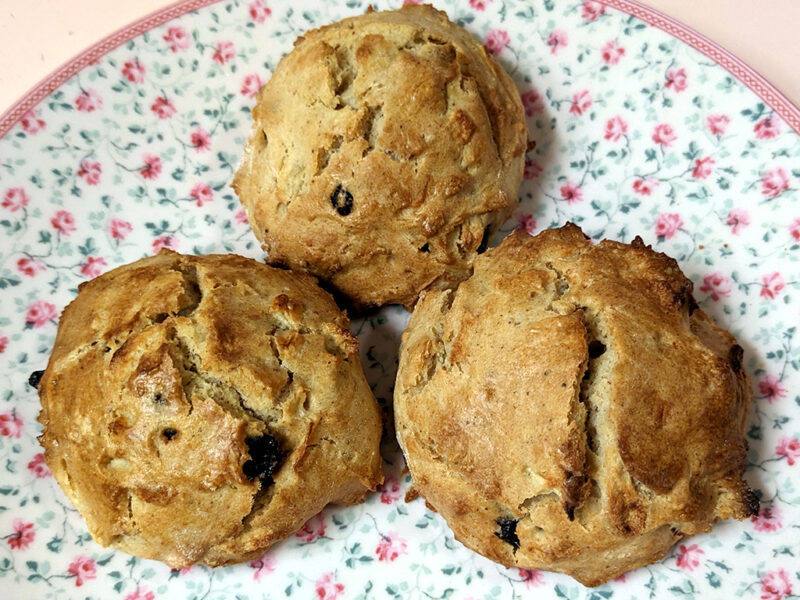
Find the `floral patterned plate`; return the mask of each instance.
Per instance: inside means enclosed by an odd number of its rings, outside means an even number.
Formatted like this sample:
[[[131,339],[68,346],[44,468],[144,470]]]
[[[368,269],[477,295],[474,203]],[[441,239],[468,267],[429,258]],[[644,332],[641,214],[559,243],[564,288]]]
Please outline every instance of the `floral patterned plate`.
[[[229,185],[250,125],[249,108],[259,87],[302,31],[365,10],[368,0],[318,3],[313,0],[190,0],[138,23],[76,59],[21,101],[0,122],[0,434],[0,575],[3,597],[152,599],[157,598],[502,598],[529,595],[540,598],[753,597],[775,600],[800,592],[800,395],[800,262],[800,137],[800,113],[758,76],[705,39],[628,0],[591,1],[441,0],[438,4],[482,40],[517,80],[536,147],[526,164],[521,208],[504,231],[520,226],[531,232],[573,220],[592,236],[629,240],[636,234],[676,258],[695,283],[698,302],[740,338],[757,396],[746,427],[750,446],[748,480],[761,496],[762,512],[747,522],[721,522],[712,533],[681,542],[664,560],[590,591],[563,575],[499,567],[460,546],[442,520],[419,500],[406,505],[402,498],[408,483],[395,442],[385,442],[386,483],[361,506],[327,509],[258,561],[222,569],[196,567],[180,571],[98,547],[49,473],[36,440],[38,401],[27,376],[45,365],[61,308],[74,296],[79,282],[166,246],[190,253],[232,252],[262,256]],[[361,341],[364,368],[383,406],[389,410],[399,337],[408,315],[396,306],[352,324]],[[399,0],[377,0],[377,9],[396,7]]]

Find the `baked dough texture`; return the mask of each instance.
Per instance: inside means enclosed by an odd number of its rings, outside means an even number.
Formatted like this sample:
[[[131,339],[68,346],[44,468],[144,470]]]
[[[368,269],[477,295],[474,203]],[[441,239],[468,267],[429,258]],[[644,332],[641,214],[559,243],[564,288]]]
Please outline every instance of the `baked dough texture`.
[[[382,429],[379,410],[360,366],[357,340],[350,332],[347,318],[311,276],[290,273],[236,255],[185,256],[163,249],[159,254],[116,269],[80,286],[79,294],[62,315],[50,360],[39,384],[44,458],[63,490],[79,510],[96,542],[142,557],[158,559],[175,568],[200,563],[214,566],[252,559],[295,530],[328,503],[355,504],[382,481],[379,442]]]
[[[758,512],[758,500],[743,479],[747,452],[742,430],[753,393],[742,367],[742,348],[693,302],[692,285],[672,258],[655,252],[638,238],[630,245],[605,240],[594,246],[574,224],[532,236],[519,231],[476,260],[474,274],[455,291],[434,291],[423,294],[403,336],[395,396],[395,416],[398,435],[417,491],[448,522],[458,539],[472,549],[504,565],[560,571],[591,587],[663,557],[677,540],[708,530],[717,519],[743,519]]]
[[[448,20],[446,14],[429,6],[406,5],[401,10],[369,13],[305,33],[279,64],[260,92],[253,112],[254,126],[233,185],[247,213],[252,229],[268,254],[267,262],[313,273],[360,308],[398,302],[412,308],[422,288],[447,288],[468,276],[473,258],[485,248],[489,236],[514,210],[523,172],[527,133],[522,104],[513,81],[470,34]]]

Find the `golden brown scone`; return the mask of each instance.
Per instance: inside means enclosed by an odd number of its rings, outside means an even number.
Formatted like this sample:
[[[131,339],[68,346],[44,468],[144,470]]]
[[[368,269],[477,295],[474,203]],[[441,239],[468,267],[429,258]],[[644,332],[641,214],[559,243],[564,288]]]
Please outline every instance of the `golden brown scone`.
[[[747,452],[742,430],[753,392],[742,368],[742,347],[693,303],[691,282],[681,273],[676,261],[645,246],[639,237],[630,245],[605,240],[593,246],[573,224],[532,237],[520,230],[475,261],[475,273],[455,291],[434,291],[422,295],[403,338],[395,396],[396,430],[417,490],[446,519],[458,539],[470,548],[504,565],[564,572],[591,587],[664,556],[677,540],[709,529],[717,519],[744,518],[757,513],[758,501],[743,479]]]
[[[314,273],[361,308],[399,302],[411,308],[424,287],[446,288],[468,276],[471,263],[494,229],[516,208],[528,135],[522,105],[513,81],[470,34],[448,20],[446,14],[429,6],[406,5],[401,10],[369,13],[305,33],[282,60],[257,98],[252,134],[233,184],[255,233],[269,255],[268,262]]]
[[[80,286],[79,294],[62,315],[50,361],[39,384],[45,460],[60,485],[84,517],[96,542],[178,567],[199,563],[215,566],[252,559],[299,527],[328,503],[356,504],[382,480],[379,447],[381,428],[379,410],[363,374],[347,318],[311,276],[290,273],[236,255],[185,256],[163,249],[159,254],[116,269]]]

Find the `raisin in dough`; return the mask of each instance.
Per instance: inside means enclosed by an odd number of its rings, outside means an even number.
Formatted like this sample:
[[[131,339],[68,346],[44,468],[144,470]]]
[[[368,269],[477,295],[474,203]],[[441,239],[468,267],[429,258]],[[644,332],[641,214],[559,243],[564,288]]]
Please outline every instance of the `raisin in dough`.
[[[116,269],[80,286],[79,294],[62,315],[50,361],[39,383],[45,460],[63,490],[78,508],[96,542],[179,568],[198,562],[214,566],[252,559],[301,526],[328,503],[356,504],[382,480],[379,444],[382,428],[377,405],[364,377],[347,318],[310,276],[286,272],[235,255],[195,257],[162,250],[159,254]]]
[[[426,292],[416,307],[403,338],[395,397],[396,428],[417,492],[441,513],[463,544],[504,565],[565,572],[586,585],[598,585],[626,571],[662,558],[677,540],[708,530],[717,519],[743,519],[757,512],[758,501],[743,479],[747,459],[743,428],[753,392],[742,368],[742,347],[693,303],[692,285],[672,259],[645,246],[638,237],[631,245],[606,240],[593,246],[573,224],[532,236],[519,231],[475,261],[475,274],[455,291]]]
[[[304,34],[281,61],[259,95],[253,112],[254,126],[233,185],[245,209],[254,232],[268,253],[268,262],[314,273],[359,307],[398,303],[411,307],[425,287],[448,287],[468,276],[472,259],[485,248],[489,236],[514,210],[523,171],[527,132],[521,100],[512,80],[475,39],[431,6],[406,5],[401,10],[363,14]]]

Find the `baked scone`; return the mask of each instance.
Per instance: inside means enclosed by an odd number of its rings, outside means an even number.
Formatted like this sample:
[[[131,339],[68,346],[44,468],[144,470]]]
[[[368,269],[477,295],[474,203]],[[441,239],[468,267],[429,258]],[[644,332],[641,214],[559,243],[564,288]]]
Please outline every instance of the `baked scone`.
[[[594,246],[574,224],[531,236],[519,230],[475,261],[475,273],[456,290],[424,293],[403,336],[395,396],[397,434],[413,478],[413,486],[445,519],[463,544],[503,565],[560,571],[591,587],[664,556],[677,540],[709,529],[717,519],[743,519],[758,512],[758,500],[743,479],[747,452],[742,430],[753,393],[742,367],[742,349],[730,334],[717,326],[692,300],[692,284],[681,272],[675,260],[654,251],[637,238],[629,245],[606,240]]]
[[[468,276],[470,264],[496,227],[507,219],[517,205],[527,139],[523,108],[513,81],[470,34],[448,20],[446,14],[429,6],[406,5],[401,10],[363,14],[304,34],[279,64],[260,92],[253,112],[254,126],[233,184],[253,229],[268,254],[267,262],[313,273],[360,307],[397,303],[412,307],[422,288],[450,286]]]
[[[328,503],[356,504],[382,480],[379,444],[382,427],[378,408],[359,363],[358,342],[350,332],[347,318],[310,276],[283,271],[236,255],[185,256],[163,249],[158,255],[122,266],[80,286],[79,294],[62,315],[50,360],[39,384],[44,457],[59,484],[80,511],[95,541],[141,557],[158,559],[175,568],[198,563],[214,566],[252,559],[301,526]]]

